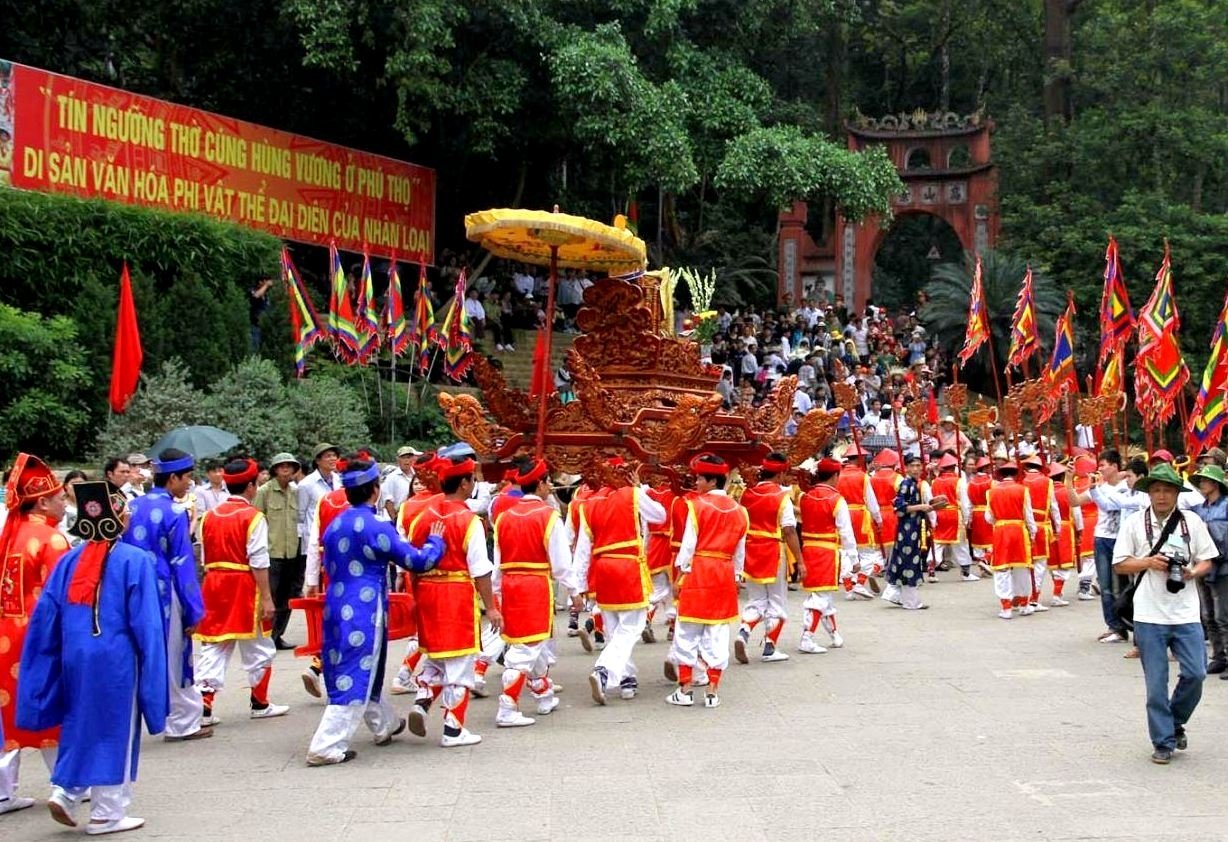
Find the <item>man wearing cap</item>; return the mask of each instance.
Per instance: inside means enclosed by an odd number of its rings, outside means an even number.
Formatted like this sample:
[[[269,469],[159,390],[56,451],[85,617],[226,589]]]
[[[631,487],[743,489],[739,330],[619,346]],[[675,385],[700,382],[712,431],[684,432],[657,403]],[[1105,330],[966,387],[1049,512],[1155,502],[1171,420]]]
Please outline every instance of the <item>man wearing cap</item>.
[[[851,570],[842,571],[842,584],[847,600],[872,599],[874,595],[865,587],[869,578],[881,575],[885,562],[876,537],[876,530],[881,528],[881,513],[868,476],[862,467],[865,451],[853,443],[844,452],[845,463],[836,484],[836,489],[847,504],[858,549],[858,561]]]
[[[212,728],[202,728],[203,703],[201,695],[194,685],[192,646],[192,633],[206,612],[196,572],[188,512],[174,500],[185,494],[191,482],[195,466],[195,458],[180,449],[168,448],[159,453],[154,464],[154,489],[129,503],[130,516],[121,540],[153,555],[165,643],[169,697],[169,706],[164,739],[168,741],[193,740],[212,736]]]
[[[340,451],[337,446],[327,443],[319,443],[313,451],[313,458],[315,469],[300,481],[297,485],[299,529],[300,540],[308,540],[317,514],[319,501],[330,492],[341,488],[337,467]],[[310,554],[309,545],[304,548],[304,552]]]
[[[1124,519],[1114,547],[1113,562],[1115,572],[1136,577],[1133,602],[1135,642],[1139,649],[1146,685],[1148,730],[1153,747],[1152,762],[1167,765],[1175,749],[1187,749],[1186,726],[1200,700],[1206,672],[1205,638],[1201,622],[1197,588],[1186,585],[1207,575],[1219,553],[1201,518],[1177,508],[1178,494],[1190,490],[1170,464],[1160,463],[1135,482],[1135,490],[1147,493],[1150,505]],[[1168,652],[1178,659],[1180,673],[1170,698]]]
[[[426,715],[435,699],[443,696],[444,724],[441,746],[450,747],[473,745],[482,739],[464,726],[474,678],[474,661],[482,645],[478,630],[481,620],[477,599],[480,595],[489,626],[496,632],[502,627],[502,614],[495,602],[492,581],[493,566],[489,558],[483,522],[467,505],[474,491],[476,463],[472,458],[456,456],[440,462],[437,471],[443,496],[432,501],[409,525],[410,542],[421,546],[436,523],[443,523],[446,552],[436,568],[415,578],[414,589],[420,646],[423,652],[418,680],[418,693],[409,716],[409,730],[417,736],[426,736]]]
[[[127,457],[127,461],[130,466],[130,472],[128,481],[120,490],[129,502],[145,493],[145,486],[151,477],[149,468],[150,460],[144,453],[134,452]]]
[[[813,639],[821,624],[830,636],[832,648],[840,648],[844,642],[836,623],[837,609],[830,595],[838,590],[842,571],[851,570],[857,559],[857,543],[847,504],[835,487],[842,466],[836,459],[823,458],[815,467],[815,483],[799,500],[801,558],[799,562],[800,585],[808,594],[803,603],[803,624],[798,651],[804,654],[820,654],[828,651]]]
[[[219,721],[213,714],[213,698],[225,685],[226,669],[232,653],[237,649],[250,686],[250,717],[255,720],[285,715],[290,707],[269,703],[268,691],[276,649],[269,634],[275,611],[269,580],[268,524],[263,514],[252,505],[260,466],[252,459],[235,459],[225,465],[222,474],[231,497],[204,516],[201,526],[205,574],[202,590],[206,610],[194,636],[202,644],[195,677],[204,702],[203,724],[214,725]]]
[[[381,499],[378,506],[382,518],[385,514],[389,520],[395,520],[400,507],[409,496],[413,476],[414,460],[423,453],[412,446],[402,446],[397,451],[397,466],[381,480]]]
[[[77,533],[87,539],[62,558],[51,573],[30,620],[21,661],[21,680],[16,702],[19,724],[30,729],[59,728],[59,749],[51,775],[52,791],[47,805],[54,821],[76,828],[76,807],[88,795],[92,801],[86,833],[97,836],[141,827],[145,820],[127,815],[139,759],[141,718],[150,734],[160,733],[168,716],[166,638],[155,560],[148,552],[118,540],[124,529],[124,498],[110,492],[105,482],[82,482],[75,487],[80,506]]]
[[[737,575],[742,572],[749,521],[746,510],[724,493],[730,466],[717,455],[705,453],[692,459],[690,466],[695,478],[696,495],[687,501],[688,517],[676,563],[678,571],[678,617],[670,658],[678,668],[678,687],[666,700],[670,705],[689,706],[694,704],[692,688],[694,670],[702,660],[706,667],[708,683],[705,698],[705,708],[720,706],[719,683],[729,658],[729,623],[738,617]]]
[[[503,617],[502,640],[507,644],[496,723],[497,727],[520,727],[534,724],[536,720],[520,712],[520,697],[526,685],[536,701],[537,714],[548,715],[559,706],[548,671],[555,660],[553,649],[554,580],[573,593],[571,552],[568,537],[557,512],[545,501],[552,492],[546,460],[522,458],[508,479],[522,494],[512,505],[497,512],[492,525],[494,536],[495,591],[499,593]],[[572,598],[578,606],[579,595]]]
[[[413,573],[425,573],[436,565],[444,552],[442,523],[437,523],[429,530],[421,549],[403,540],[390,522],[377,517],[376,505],[381,496],[379,466],[373,460],[350,459],[341,478],[349,506],[330,523],[323,536],[325,573],[328,579],[323,616],[323,670],[329,701],[308,750],[307,766],[323,766],[347,762],[357,754],[350,746],[359,724],[365,721],[377,746],[388,745],[408,724],[381,698],[388,645],[388,564],[394,564]]]
[[[993,544],[990,564],[994,574],[994,588],[1001,607],[999,618],[1011,620],[1013,610],[1017,608],[1023,617],[1035,613],[1028,603],[1033,590],[1032,569],[1032,542],[1038,532],[1028,488],[1016,480],[1018,469],[1014,463],[1005,463],[996,470],[998,480],[987,494],[986,522],[993,527]]]
[[[3,753],[0,757],[0,815],[33,806],[33,800],[16,795],[22,747],[41,749],[48,768],[54,768],[58,732],[53,729],[26,730],[17,727],[15,716],[18,693],[19,663],[29,621],[45,582],[70,545],[57,527],[66,509],[66,497],[60,482],[50,468],[38,458],[25,453],[19,453],[5,485],[6,520],[0,534],[0,721],[4,737]]]
[[[1191,478],[1204,497],[1204,503],[1192,509],[1204,522],[1219,552],[1219,558],[1211,567],[1205,576],[1197,580],[1200,596],[1202,622],[1211,646],[1211,655],[1207,670],[1208,674],[1219,674],[1222,680],[1228,680],[1228,613],[1228,482],[1222,467],[1209,460]]]
[[[1029,455],[1022,462],[1025,472],[1021,482],[1027,488],[1037,530],[1032,542],[1032,588],[1028,603],[1033,612],[1049,610],[1047,606],[1040,602],[1040,590],[1048,569],[1051,552],[1050,546],[1061,532],[1062,518],[1058,505],[1053,480],[1042,470],[1044,466],[1039,455]]]
[[[762,460],[757,484],[744,491],[739,503],[746,509],[749,518],[743,574],[747,596],[741,614],[741,623],[734,642],[735,656],[740,663],[748,663],[747,648],[753,628],[761,622],[766,625],[761,660],[768,662],[788,660],[788,655],[778,649],[779,638],[787,619],[788,550],[796,560],[802,556],[797,530],[797,520],[788,488],[777,482],[791,469],[785,454],[773,452]]]
[[[969,551],[967,531],[971,521],[972,504],[968,494],[967,481],[958,473],[959,462],[956,456],[946,453],[938,462],[939,475],[932,484],[932,495],[946,500],[948,505],[936,510],[934,516],[933,539],[935,543],[939,562],[949,562],[959,566],[963,582],[979,581],[979,577],[971,572],[972,559]],[[938,581],[931,571],[930,582]]]
[[[962,453],[970,447],[970,439],[959,429],[954,415],[946,415],[941,420],[940,429],[938,433],[939,449],[945,451],[951,451],[957,454]]]
[[[649,496],[646,489],[634,483],[629,467],[619,456],[605,463],[609,492],[588,499],[582,510],[574,555],[575,579],[579,591],[592,594],[601,611],[606,643],[589,677],[591,693],[595,702],[604,706],[607,687],[616,683],[624,700],[634,698],[638,689],[637,672],[631,654],[644,629],[651,592],[651,580],[648,574],[646,539],[651,524],[665,521],[665,508]]]
[[[299,521],[297,484],[292,479],[300,467],[296,458],[287,451],[274,455],[269,468],[273,477],[258,488],[253,506],[264,515],[268,524],[270,561],[269,576],[275,609],[272,633],[274,644],[278,650],[290,650],[295,646],[284,641],[283,637],[291,616],[289,601],[302,595],[305,571],[305,558],[301,551],[298,529]]]

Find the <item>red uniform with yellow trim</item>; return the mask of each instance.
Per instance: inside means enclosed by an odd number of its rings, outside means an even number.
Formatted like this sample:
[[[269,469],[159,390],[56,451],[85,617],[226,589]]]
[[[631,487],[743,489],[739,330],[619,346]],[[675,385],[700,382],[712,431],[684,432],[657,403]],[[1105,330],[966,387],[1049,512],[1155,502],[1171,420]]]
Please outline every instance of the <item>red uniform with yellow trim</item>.
[[[1061,530],[1050,546],[1049,565],[1050,569],[1074,569],[1078,558],[1078,549],[1075,533],[1075,526],[1072,516],[1067,487],[1060,485],[1055,485],[1055,498],[1061,518]]]
[[[1030,567],[1032,563],[1032,545],[1025,514],[1031,505],[1027,488],[1012,478],[996,483],[988,493],[988,509],[994,518],[991,568],[996,571],[1022,567]]]
[[[1098,521],[1098,515],[1099,509],[1095,502],[1090,500],[1080,505],[1083,521],[1083,528],[1079,541],[1078,553],[1080,560],[1094,557],[1095,528]],[[1091,480],[1089,476],[1076,476],[1074,480],[1074,488],[1077,494],[1086,494],[1091,487]]]
[[[503,616],[502,638],[509,643],[535,643],[549,638],[553,633],[554,601],[552,567],[549,546],[552,532],[563,527],[558,514],[544,501],[534,497],[520,500],[505,508],[494,521],[494,535],[499,557],[501,608]]]
[[[844,500],[848,508],[854,534],[859,549],[877,549],[873,518],[866,504],[868,498],[872,496],[870,480],[865,471],[853,464],[846,464],[839,474],[835,489]]]
[[[761,482],[744,490],[740,502],[746,510],[749,524],[746,536],[745,558],[743,576],[746,581],[762,584],[774,584],[780,575],[782,564],[785,559],[785,547],[781,525],[782,513],[785,507],[792,505],[788,491],[775,482]]]
[[[1034,519],[1037,527],[1036,535],[1032,543],[1032,559],[1048,559],[1050,555],[1049,545],[1054,538],[1051,511],[1051,506],[1054,500],[1054,485],[1052,479],[1043,473],[1030,470],[1023,475],[1022,483],[1028,490]]]
[[[492,526],[498,519],[500,515],[515,505],[521,500],[523,495],[519,494],[519,489],[516,489],[517,493],[513,494],[511,492],[515,486],[509,486],[493,497],[486,513],[488,521]]]
[[[417,492],[402,503],[397,515],[397,528],[402,536],[409,537],[412,521],[420,514],[434,501],[438,499],[444,499],[442,493],[423,489]],[[407,572],[401,572],[402,589],[407,593],[412,593],[411,575]],[[410,632],[411,636],[417,633],[415,624]]]
[[[800,515],[802,555],[806,570],[801,585],[804,590],[813,592],[836,591],[839,586],[841,568],[840,561],[840,537],[836,522],[836,513],[840,507],[847,507],[847,503],[836,489],[821,484],[813,487],[800,498]]]
[[[986,519],[985,515],[988,509],[988,493],[993,484],[993,479],[987,474],[977,472],[968,483],[967,493],[972,506],[971,521],[969,527],[969,541],[973,549],[984,550],[992,550],[993,542],[993,528]]]
[[[623,611],[647,608],[652,590],[646,555],[641,537],[639,505],[635,487],[623,487],[609,492],[600,498],[590,498],[581,511],[581,528],[588,531],[592,546],[587,588],[602,610]]]
[[[671,573],[677,551],[671,548],[672,531],[671,514],[673,503],[677,496],[669,487],[647,489],[647,494],[664,508],[667,514],[664,521],[649,524],[647,555],[649,570],[654,575],[662,572]]]
[[[46,581],[55,565],[68,550],[69,545],[54,523],[41,515],[33,514],[23,515],[13,510],[8,518],[23,520],[9,528],[15,528],[9,550],[0,560],[0,708],[3,718],[4,752],[24,748],[44,748],[56,746],[59,736],[59,728],[33,732],[15,726],[16,705],[20,660],[28,623]]]
[[[894,509],[894,501],[903,478],[894,468],[878,468],[870,475],[871,487],[880,511],[881,523],[879,532],[884,551],[889,552],[894,545],[898,526],[898,517]]]
[[[230,497],[204,515],[201,526],[202,550],[205,573],[201,591],[205,607],[205,616],[198,625],[195,634],[196,639],[208,643],[256,638],[262,630],[259,589],[248,561],[248,539],[264,518],[263,514],[248,502],[240,498]],[[267,633],[272,629],[269,623],[262,628]]]
[[[932,495],[937,496],[945,496],[948,502],[946,508],[935,511],[935,522],[932,535],[934,542],[938,544],[961,544],[964,539],[964,527],[960,505],[962,487],[965,481],[955,473],[947,472],[937,477],[931,485]]]
[[[585,507],[590,501],[602,498],[611,490],[607,488],[593,489],[587,485],[581,485],[576,490],[568,507],[566,521],[569,528],[573,541],[578,538],[581,525],[581,516]]]
[[[443,540],[445,544],[444,556],[433,570],[414,577],[413,591],[417,620],[420,650],[427,656],[435,660],[474,654],[481,650],[479,599],[468,565],[469,544],[480,532],[480,520],[463,501],[451,500],[440,494],[411,523],[409,541],[419,546],[424,544],[432,526],[438,521],[444,524]]]
[[[739,615],[735,561],[735,551],[748,534],[749,520],[747,509],[724,494],[698,494],[687,501],[688,516],[696,537],[696,548],[691,560],[691,569],[682,576],[679,588],[678,605],[678,621],[710,625],[723,624],[736,619]]]

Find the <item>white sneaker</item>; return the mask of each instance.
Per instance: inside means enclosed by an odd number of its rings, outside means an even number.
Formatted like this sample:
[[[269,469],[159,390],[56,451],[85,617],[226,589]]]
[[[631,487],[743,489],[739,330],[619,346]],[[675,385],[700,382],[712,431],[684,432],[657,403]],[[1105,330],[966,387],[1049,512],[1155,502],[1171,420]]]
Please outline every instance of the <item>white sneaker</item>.
[[[469,732],[466,728],[462,728],[459,734],[453,736],[445,733],[441,738],[440,746],[445,747],[458,747],[474,745],[480,743],[482,739],[480,735]]]
[[[1071,603],[1063,598],[1055,596],[1051,600],[1049,607],[1062,607],[1067,606]]]
[[[1013,618],[1013,612],[1009,609],[1002,609],[998,614],[999,618],[1006,620],[1009,620]]]
[[[693,692],[684,692],[679,688],[666,698],[666,703],[677,706],[694,706]]]
[[[837,631],[833,631],[831,634],[831,639],[830,648],[842,648],[844,645],[844,640],[841,634]]]
[[[400,680],[394,680],[390,689],[390,695],[404,695],[414,693],[417,691],[417,687],[413,684],[403,684]]]
[[[969,573],[961,576],[961,581],[968,582],[980,581],[980,577],[975,574]]]
[[[857,584],[853,588],[851,593],[857,597],[866,600],[870,600],[874,598],[874,596],[865,585]]]
[[[100,835],[128,831],[142,827],[145,823],[145,819],[134,817],[126,816],[120,819],[101,823],[90,822],[86,826],[86,834],[91,835]]]
[[[560,701],[553,696],[547,698],[539,699],[537,705],[536,713],[540,716],[548,715],[558,708]]]
[[[357,752],[352,749],[347,749],[340,757],[334,756],[330,757],[312,754],[308,754],[306,761],[307,767],[321,767],[331,765],[338,765],[348,762],[357,756]]]
[[[10,813],[30,808],[35,804],[35,799],[27,797],[11,797],[0,801],[0,814]]]
[[[1084,591],[1079,591],[1077,597],[1078,600],[1083,601],[1090,601],[1098,599],[1092,593]]]
[[[1036,608],[1034,606],[1028,605],[1023,607],[1020,611],[1020,616],[1028,616],[1032,615],[1036,612]]]
[[[47,804],[51,817],[60,824],[71,827],[77,827],[78,823],[75,817],[75,813],[78,803],[70,797],[61,787],[53,786]],[[29,802],[26,806],[33,804],[33,799],[22,799]],[[9,802],[0,802],[1,807]]]
[[[502,352],[506,349],[505,348],[502,344],[496,344],[495,349],[498,352]]]
[[[852,591],[847,591],[844,597],[846,601],[855,601],[857,598],[856,594]]]
[[[822,654],[827,652],[827,649],[817,644],[811,636],[803,636],[800,641],[798,647],[798,651],[805,654]]]
[[[777,662],[789,660],[789,655],[777,648],[769,653],[766,653],[761,656],[761,662]]]
[[[1028,606],[1036,612],[1045,612],[1049,610],[1049,607],[1039,602],[1033,605],[1031,604]]]
[[[291,706],[269,703],[264,709],[252,709],[250,712],[250,719],[259,719],[280,717],[286,715],[289,711]]]
[[[624,700],[630,700],[634,699],[637,693],[637,686],[626,685],[619,688],[620,698]]]
[[[716,708],[720,706],[720,699],[718,695],[714,693],[710,693],[705,696],[704,708]]]
[[[488,695],[486,687],[486,683],[485,676],[475,676],[472,692],[473,696],[477,698],[486,698]]]
[[[407,724],[409,732],[421,738],[426,736],[426,727],[427,709],[416,703],[411,708],[407,716]]]
[[[210,714],[211,715],[202,715],[201,722],[201,727],[203,728],[212,727],[220,724],[222,721],[218,716]]]
[[[927,582],[932,583],[938,583],[939,580],[936,574],[929,574],[926,579]]]
[[[515,709],[507,710],[501,708],[498,712],[496,718],[496,723],[497,727],[509,728],[529,726],[535,724],[536,720]]]
[[[307,669],[301,675],[302,682],[305,690],[308,694],[315,698],[322,698],[324,695],[324,690],[322,673],[317,673],[313,670]]]
[[[516,350],[515,346],[511,344],[509,344],[505,346],[505,350],[509,352],[515,352]]]

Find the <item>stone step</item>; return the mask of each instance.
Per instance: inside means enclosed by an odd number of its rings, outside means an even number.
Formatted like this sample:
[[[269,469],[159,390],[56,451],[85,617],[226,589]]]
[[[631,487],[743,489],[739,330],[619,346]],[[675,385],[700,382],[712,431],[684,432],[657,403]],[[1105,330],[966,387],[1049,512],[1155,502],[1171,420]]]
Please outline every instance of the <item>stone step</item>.
[[[488,336],[482,343],[484,351],[502,364],[502,372],[509,385],[514,388],[527,389],[531,381],[533,369],[533,360],[538,332],[521,330],[514,333],[516,339],[514,352],[502,352],[494,351],[494,346]],[[575,339],[574,335],[557,333],[553,335],[551,372],[564,365],[566,354]]]

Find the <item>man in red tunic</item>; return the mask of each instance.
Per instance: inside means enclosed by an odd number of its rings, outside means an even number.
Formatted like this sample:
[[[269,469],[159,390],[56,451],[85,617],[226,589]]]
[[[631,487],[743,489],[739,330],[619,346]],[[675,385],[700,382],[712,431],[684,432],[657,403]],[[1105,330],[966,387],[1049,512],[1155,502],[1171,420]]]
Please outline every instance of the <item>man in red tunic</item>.
[[[749,519],[743,580],[745,584],[746,598],[741,615],[741,622],[734,644],[735,656],[739,663],[748,663],[747,648],[751,633],[759,622],[765,622],[765,635],[761,659],[766,662],[787,661],[788,655],[778,649],[778,640],[787,619],[787,548],[796,560],[801,558],[801,548],[797,532],[797,521],[788,488],[780,485],[778,481],[791,468],[784,454],[773,452],[762,461],[758,483],[744,491],[740,502],[747,511]]]
[[[932,495],[946,498],[948,505],[935,511],[933,537],[936,548],[938,562],[949,561],[961,569],[961,580],[967,582],[978,581],[979,577],[971,572],[972,560],[968,543],[968,533],[972,512],[972,505],[968,495],[967,483],[958,471],[959,461],[953,454],[947,453],[938,462],[939,475],[931,485]],[[937,577],[931,573],[930,582],[937,582]]]
[[[67,541],[56,528],[66,509],[66,499],[61,483],[47,465],[34,456],[20,452],[5,482],[7,517],[0,535],[0,714],[2,725],[3,753],[0,757],[0,814],[28,808],[35,800],[16,796],[22,747],[40,749],[49,770],[54,769],[59,728],[33,732],[16,728],[15,721],[20,658],[29,620],[51,570],[69,548]]]
[[[477,597],[481,597],[489,626],[497,632],[502,628],[502,615],[495,603],[491,577],[494,569],[487,551],[485,531],[482,520],[467,503],[475,488],[476,461],[468,457],[454,457],[440,461],[437,471],[443,494],[430,503],[409,525],[410,541],[421,546],[434,524],[443,522],[446,553],[434,569],[414,578],[414,598],[422,660],[418,677],[418,693],[408,719],[409,731],[419,737],[426,735],[426,717],[434,700],[442,696],[444,711],[443,748],[479,744],[481,737],[464,727],[474,679],[475,657],[481,648],[480,630],[481,618]]]
[[[672,630],[676,617],[676,607],[673,603],[672,584],[672,570],[676,554],[671,545],[672,532],[669,513],[678,494],[664,481],[647,489],[648,495],[662,506],[667,516],[661,520],[649,524],[647,551],[648,564],[652,582],[652,590],[645,628],[642,634],[643,643],[652,643],[656,640],[653,623],[656,613],[662,606],[666,607],[667,628]]]
[[[968,534],[972,555],[982,570],[991,576],[993,572],[985,557],[991,552],[993,540],[993,528],[986,520],[988,492],[994,482],[988,471],[992,466],[992,460],[985,455],[976,460],[973,473],[967,483],[967,492],[971,509]]]
[[[825,458],[818,462],[815,471],[815,485],[799,500],[802,556],[801,587],[809,593],[803,604],[804,611],[803,628],[798,651],[805,654],[820,654],[828,651],[813,638],[821,624],[830,635],[832,648],[843,647],[843,639],[837,627],[836,617],[837,609],[831,597],[838,589],[842,571],[851,570],[857,556],[857,541],[848,505],[837,490],[836,482],[842,466],[835,459]]]
[[[320,496],[315,505],[315,510],[309,516],[309,523],[305,549],[305,570],[304,579],[307,595],[312,597],[320,595],[324,554],[323,536],[328,527],[339,515],[350,508],[345,488],[339,487]],[[321,656],[316,655],[301,675],[304,688],[308,694],[315,698],[324,698],[325,692]],[[350,458],[337,458],[334,463],[337,476],[348,470]],[[370,454],[362,454],[364,459]]]
[[[1032,587],[1028,603],[1033,612],[1050,610],[1039,599],[1041,586],[1048,568],[1050,556],[1054,553],[1051,548],[1061,531],[1061,513],[1058,507],[1053,480],[1043,470],[1043,462],[1037,454],[1023,459],[1025,473],[1021,481],[1028,490],[1033,517],[1038,529],[1032,545]]]
[[[898,518],[894,510],[894,501],[903,478],[899,471],[900,463],[900,456],[895,450],[883,449],[875,456],[872,465],[874,469],[870,475],[872,492],[879,507],[881,519],[878,534],[884,555],[889,558],[894,545],[898,523]]]
[[[873,595],[867,587],[869,579],[881,575],[885,562],[877,540],[877,531],[881,526],[882,518],[877,499],[874,495],[869,477],[862,466],[865,452],[856,445],[851,445],[844,452],[845,462],[835,486],[847,505],[858,549],[857,561],[852,569],[843,572],[842,583],[847,600],[872,599]]]
[[[417,456],[414,461],[412,485],[412,494],[401,504],[396,517],[396,524],[399,534],[408,540],[410,524],[429,504],[442,496],[436,471],[442,461],[433,450]],[[417,692],[413,677],[422,656],[415,626],[408,638],[402,663],[392,683],[390,692],[393,696]],[[409,593],[412,589],[411,576],[403,573],[401,590]]]
[[[729,623],[738,617],[737,576],[743,569],[749,520],[746,510],[724,492],[730,466],[717,455],[703,453],[690,462],[697,494],[688,501],[688,516],[677,559],[678,575],[678,615],[671,655],[678,668],[678,686],[666,700],[671,705],[691,707],[694,703],[692,688],[693,673],[701,658],[706,665],[708,684],[704,706],[711,709],[720,706],[719,683],[729,658]]]
[[[538,715],[548,715],[559,705],[548,672],[555,659],[553,651],[554,580],[572,592],[572,558],[568,538],[558,513],[544,500],[552,493],[547,463],[541,459],[527,459],[518,464],[509,481],[523,493],[515,503],[497,514],[493,524],[494,539],[495,589],[499,594],[503,616],[502,640],[507,644],[496,725],[503,728],[532,725],[536,720],[520,712],[519,699],[526,684],[536,700]]]
[[[1028,604],[1032,588],[1032,555],[1031,542],[1037,531],[1028,489],[1016,480],[1017,470],[1015,463],[1006,463],[997,468],[998,482],[989,490],[986,520],[993,528],[993,540],[991,567],[994,572],[994,588],[1001,607],[999,615],[1002,619],[1012,619],[1012,609],[1018,608],[1022,616],[1034,613]]]
[[[1068,482],[1067,466],[1057,461],[1050,466],[1049,475],[1054,483],[1055,500],[1060,516],[1060,526],[1050,546],[1048,566],[1053,582],[1052,607],[1063,607],[1070,604],[1063,596],[1065,583],[1076,570],[1079,556],[1079,545],[1084,527],[1081,509],[1074,504],[1075,496],[1073,485]],[[1036,587],[1041,587],[1038,580]]]
[[[267,696],[276,649],[270,634],[275,608],[269,584],[268,528],[263,514],[252,505],[257,490],[258,464],[252,459],[233,459],[223,467],[223,478],[230,497],[204,515],[201,526],[203,560],[206,574],[201,588],[206,612],[194,635],[201,644],[196,671],[196,683],[204,702],[202,725],[216,725],[219,721],[213,712],[214,697],[225,685],[225,672],[231,656],[237,648],[250,688],[250,718],[260,719],[284,716],[290,707],[271,703]]]

